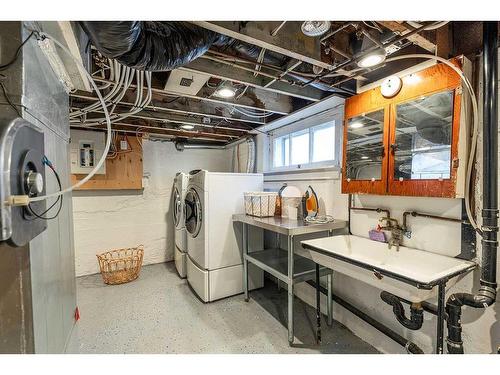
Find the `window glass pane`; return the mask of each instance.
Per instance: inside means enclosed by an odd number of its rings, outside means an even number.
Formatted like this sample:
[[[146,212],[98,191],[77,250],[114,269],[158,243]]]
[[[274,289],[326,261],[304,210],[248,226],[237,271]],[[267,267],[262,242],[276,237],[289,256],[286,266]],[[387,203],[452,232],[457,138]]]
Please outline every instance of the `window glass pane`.
[[[288,136],[284,138],[284,166],[286,166],[290,165],[290,140]]]
[[[274,167],[279,167],[283,166],[283,138],[278,138],[274,140],[274,144],[273,155],[274,161],[273,163]]]
[[[312,162],[317,162],[330,160],[334,160],[335,150],[334,138],[335,136],[334,127],[332,123],[327,125],[322,125],[312,129],[313,143],[313,158]]]
[[[449,179],[451,168],[451,151],[453,108],[453,91],[445,91],[396,105],[396,146],[394,159],[395,163],[394,176],[397,180],[401,178],[414,180],[425,179]]]
[[[303,131],[291,134],[291,143],[292,157],[291,164],[295,165],[300,164],[304,164],[309,162],[309,130]]]
[[[377,111],[361,115],[348,120],[346,155],[346,177],[355,180],[368,180],[372,179],[381,180],[382,161],[384,152],[383,138],[384,124],[384,110]]]

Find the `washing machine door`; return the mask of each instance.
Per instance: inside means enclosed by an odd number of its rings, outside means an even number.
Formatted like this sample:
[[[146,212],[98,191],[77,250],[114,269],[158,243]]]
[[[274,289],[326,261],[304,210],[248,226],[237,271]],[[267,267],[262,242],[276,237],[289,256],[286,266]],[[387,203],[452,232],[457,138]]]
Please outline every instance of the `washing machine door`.
[[[180,229],[182,224],[182,216],[183,206],[182,197],[177,187],[175,187],[174,190],[174,201],[173,214],[173,218],[174,224],[177,229]]]
[[[198,194],[194,188],[189,188],[186,194],[185,199],[185,226],[188,233],[191,237],[195,238],[199,234],[202,224],[202,207],[200,198]]]

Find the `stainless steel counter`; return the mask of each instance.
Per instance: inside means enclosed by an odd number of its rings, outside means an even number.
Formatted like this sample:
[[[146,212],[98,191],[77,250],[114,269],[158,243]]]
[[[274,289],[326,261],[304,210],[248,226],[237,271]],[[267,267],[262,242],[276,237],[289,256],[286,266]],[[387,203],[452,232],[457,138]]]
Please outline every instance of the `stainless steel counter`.
[[[267,217],[263,218],[255,217],[243,214],[236,214],[232,216],[233,221],[245,223],[250,225],[268,230],[288,236],[292,236],[340,229],[347,227],[347,221],[341,220],[334,220],[333,222],[322,224],[308,223],[301,220],[296,220],[277,217]]]
[[[308,223],[301,220],[294,220],[277,217],[260,218],[237,213],[232,218],[234,222],[241,222],[243,226],[243,269],[244,273],[243,286],[245,301],[249,301],[248,280],[248,263],[251,263],[269,273],[286,284],[288,292],[288,339],[290,346],[294,343],[293,312],[294,288],[296,283],[315,279],[318,286],[320,277],[327,276],[327,310],[328,324],[332,325],[332,271],[315,263],[310,259],[294,254],[294,236],[322,232],[326,232],[326,236],[332,235],[334,230],[347,227],[347,221],[337,220],[329,223],[321,224]],[[279,240],[280,234],[287,236],[287,245],[285,250],[279,247],[272,249],[265,249],[249,253],[248,246],[248,226],[258,227],[276,233]],[[321,339],[321,318],[319,290],[317,288],[316,299],[317,321],[316,334],[318,343]]]

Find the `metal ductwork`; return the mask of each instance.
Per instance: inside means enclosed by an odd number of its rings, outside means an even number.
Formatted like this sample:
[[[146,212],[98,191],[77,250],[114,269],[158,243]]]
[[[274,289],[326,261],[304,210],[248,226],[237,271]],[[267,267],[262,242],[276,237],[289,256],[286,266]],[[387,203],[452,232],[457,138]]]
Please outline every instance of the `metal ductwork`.
[[[243,143],[248,142],[250,139],[253,143],[253,137],[246,137],[224,145],[216,145],[209,143],[195,143],[179,142],[175,142],[175,146],[178,151],[193,149],[212,149],[223,150],[231,148]]]

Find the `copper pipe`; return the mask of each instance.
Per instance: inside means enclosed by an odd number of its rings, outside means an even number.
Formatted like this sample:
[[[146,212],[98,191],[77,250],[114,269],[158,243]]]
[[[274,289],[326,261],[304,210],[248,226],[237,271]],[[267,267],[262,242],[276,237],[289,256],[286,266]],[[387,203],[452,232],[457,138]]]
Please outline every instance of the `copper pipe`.
[[[410,215],[414,217],[421,217],[434,219],[438,220],[454,222],[461,223],[464,221],[461,219],[452,218],[439,216],[428,214],[421,213],[414,211],[407,211],[403,213],[403,229],[406,230],[407,228],[407,216]]]
[[[390,212],[388,209],[376,208],[357,207],[352,207],[351,205],[350,210],[370,211],[379,213],[384,212],[387,214],[386,218],[390,219]]]

